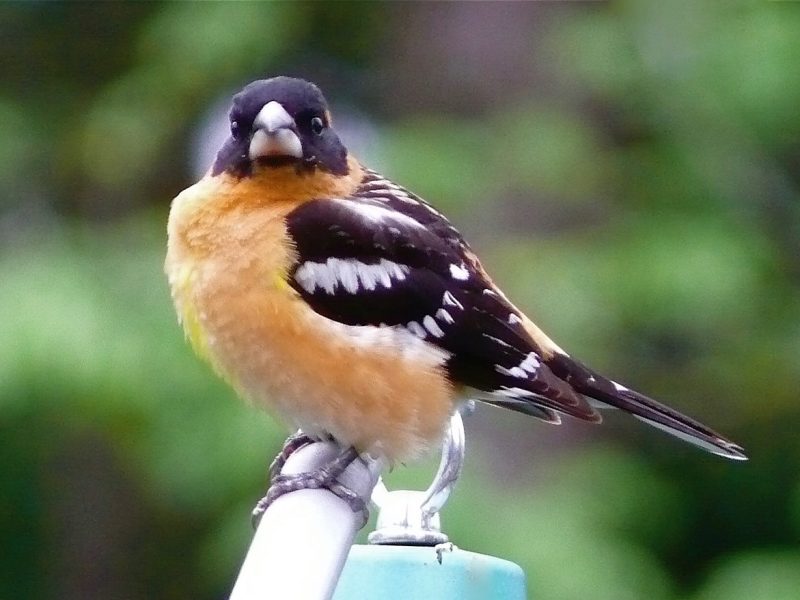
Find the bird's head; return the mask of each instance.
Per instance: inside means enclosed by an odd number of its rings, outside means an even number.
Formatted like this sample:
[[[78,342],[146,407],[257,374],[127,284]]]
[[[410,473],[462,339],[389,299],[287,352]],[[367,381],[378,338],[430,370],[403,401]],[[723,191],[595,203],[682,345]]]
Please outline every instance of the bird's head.
[[[215,175],[226,171],[238,177],[249,176],[258,170],[292,166],[299,171],[320,169],[335,175],[346,175],[348,171],[347,151],[332,128],[331,119],[326,100],[317,86],[304,80],[282,76],[252,82],[235,95],[229,115],[230,123],[230,136],[218,153],[212,171]]]

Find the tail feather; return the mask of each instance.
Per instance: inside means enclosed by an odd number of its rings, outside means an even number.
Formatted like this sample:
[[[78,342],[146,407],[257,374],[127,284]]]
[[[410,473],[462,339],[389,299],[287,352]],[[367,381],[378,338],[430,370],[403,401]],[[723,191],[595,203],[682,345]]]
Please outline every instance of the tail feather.
[[[530,399],[521,399],[517,400],[509,399],[501,399],[496,396],[487,395],[480,398],[489,405],[500,407],[534,417],[551,424],[557,425],[561,424],[561,419],[558,412],[550,408],[534,404]]]
[[[699,422],[642,394],[606,378],[565,354],[556,353],[546,362],[554,373],[573,387],[576,391],[613,408],[617,408],[630,413],[639,420],[717,455],[736,460],[748,460],[742,448]]]

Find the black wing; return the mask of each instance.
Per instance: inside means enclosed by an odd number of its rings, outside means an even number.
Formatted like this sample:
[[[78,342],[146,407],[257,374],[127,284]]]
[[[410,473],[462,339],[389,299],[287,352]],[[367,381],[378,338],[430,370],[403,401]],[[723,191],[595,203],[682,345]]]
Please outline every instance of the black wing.
[[[296,243],[300,261],[292,273],[294,287],[315,311],[345,324],[402,327],[449,353],[447,368],[452,381],[478,390],[480,399],[557,423],[558,411],[599,423],[600,417],[582,395],[601,401],[598,405],[617,407],[652,425],[717,454],[736,459],[745,458],[741,448],[700,423],[637,392],[601,376],[559,350],[542,353],[523,322],[523,318],[493,285],[460,234],[444,217],[422,199],[369,170],[353,198],[310,202],[288,215],[288,230]]]
[[[447,370],[452,382],[479,390],[481,399],[553,421],[559,421],[553,410],[593,421],[600,417],[569,385],[554,375],[539,355],[533,342],[522,327],[520,317],[485,278],[461,236],[442,216],[403,188],[369,185],[369,179],[356,196],[347,199],[317,200],[303,204],[287,216],[287,229],[297,248],[298,262],[290,274],[293,287],[317,313],[344,324],[401,327],[449,353]]]

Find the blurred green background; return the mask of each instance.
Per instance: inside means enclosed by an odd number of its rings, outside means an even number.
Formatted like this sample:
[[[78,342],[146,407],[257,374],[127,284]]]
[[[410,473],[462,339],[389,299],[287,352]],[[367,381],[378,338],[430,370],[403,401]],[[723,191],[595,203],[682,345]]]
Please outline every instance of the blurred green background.
[[[485,407],[468,420],[468,461],[464,478],[443,514],[444,528],[460,547],[518,561],[529,575],[531,597],[541,600],[624,599],[684,600],[793,599],[800,597],[800,357],[800,6],[792,3],[626,3],[202,3],[4,3],[0,9],[0,598],[223,598],[229,591],[250,537],[249,509],[266,487],[265,468],[286,434],[267,417],[248,409],[191,354],[176,323],[162,271],[169,200],[206,169],[225,126],[228,97],[247,81],[279,73],[308,77],[325,89],[346,142],[364,161],[434,202],[464,231],[497,280],[562,346],[596,367],[705,421],[743,445],[752,457],[748,463],[725,462],[615,413],[599,428],[569,420],[560,428]],[[394,472],[390,486],[426,486],[433,463]]]

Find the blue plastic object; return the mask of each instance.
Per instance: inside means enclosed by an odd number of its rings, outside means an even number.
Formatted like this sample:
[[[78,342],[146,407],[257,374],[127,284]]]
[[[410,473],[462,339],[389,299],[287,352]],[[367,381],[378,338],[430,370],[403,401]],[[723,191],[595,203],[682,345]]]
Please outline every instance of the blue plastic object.
[[[526,585],[524,571],[515,563],[494,557],[466,551],[453,547],[374,545],[353,545],[332,600],[367,600],[373,598],[383,600],[526,600]]]

